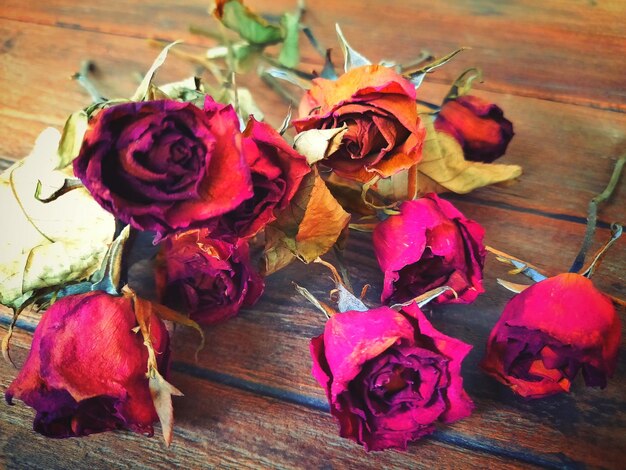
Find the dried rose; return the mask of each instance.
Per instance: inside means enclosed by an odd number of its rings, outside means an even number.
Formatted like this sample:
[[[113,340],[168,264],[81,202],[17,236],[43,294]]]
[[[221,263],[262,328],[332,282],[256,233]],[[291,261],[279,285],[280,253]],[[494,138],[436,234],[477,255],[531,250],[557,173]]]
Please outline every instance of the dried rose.
[[[376,226],[373,235],[373,242],[377,258],[384,275],[382,301],[403,302],[408,301],[436,287],[449,286],[455,291],[457,296],[449,291],[438,297],[435,301],[441,303],[472,303],[483,290],[482,283],[482,273],[486,252],[483,244],[484,230],[477,222],[466,218],[450,203],[431,193],[417,200],[405,201],[399,208],[400,214],[391,216]]]
[[[503,111],[498,106],[471,95],[465,95],[444,103],[435,121],[435,127],[437,131],[444,132],[454,137],[462,147],[467,160],[485,162],[489,163],[505,154],[506,149],[514,134],[512,123],[503,116]]]
[[[74,163],[75,172],[99,203],[120,219],[141,230],[149,230],[165,234],[177,229],[202,226],[207,220],[231,210],[252,195],[250,176],[241,148],[241,138],[238,119],[232,107],[219,104],[207,96],[203,111],[193,104],[169,100],[125,103],[102,110],[92,119],[80,152]]]
[[[207,224],[212,237],[251,237],[261,230],[267,224],[275,220],[278,213],[286,208],[298,189],[304,176],[311,171],[304,157],[291,148],[281,136],[270,126],[251,118],[243,135],[244,153],[252,175],[253,196],[239,204],[235,209],[215,218]]]
[[[489,338],[486,355],[481,366],[487,373],[512,389],[516,394],[529,398],[538,398],[569,391],[571,383],[581,369],[586,385],[604,387],[615,370],[621,335],[620,321],[611,301],[594,287],[591,281],[583,276],[573,273],[565,273],[541,281],[527,288],[509,301]]]
[[[161,301],[166,305],[189,313],[192,319],[202,324],[212,324],[235,316],[243,306],[251,306],[257,301],[264,289],[264,283],[261,277],[252,267],[250,263],[247,243],[243,239],[233,243],[223,240],[211,239],[205,230],[194,230],[171,236],[163,242],[157,265],[156,275],[157,289]]]
[[[314,78],[312,86],[301,101],[299,111],[301,118],[293,122],[298,133],[313,129],[327,129],[348,126],[340,145],[322,161],[340,176],[363,182],[369,181],[376,176],[386,177],[412,166],[420,160],[423,141],[425,133],[417,113],[415,87],[407,80],[389,68],[377,65],[369,65],[352,69],[335,81],[322,78]]]
[[[464,391],[460,365],[472,346],[442,334],[433,328],[415,303],[398,312],[386,306],[366,311],[351,311],[336,314],[327,321],[323,335],[312,340],[310,347],[313,363],[313,375],[325,390],[331,407],[331,413],[338,419],[341,435],[365,446],[365,450],[382,450],[390,448],[405,450],[408,442],[433,432],[435,421],[450,423],[469,416],[474,404]]]
[[[148,352],[141,334],[132,330],[138,326],[131,300],[125,297],[114,297],[101,291],[61,298],[44,313],[34,334],[32,346],[26,362],[17,377],[6,390],[5,397],[9,404],[16,397],[35,409],[34,430],[44,435],[57,438],[78,436],[118,429],[129,429],[136,432],[152,435],[154,422],[158,419],[146,376]],[[157,353],[159,372],[164,373],[168,367],[169,355],[169,338],[164,323],[154,315],[150,322],[151,341]]]

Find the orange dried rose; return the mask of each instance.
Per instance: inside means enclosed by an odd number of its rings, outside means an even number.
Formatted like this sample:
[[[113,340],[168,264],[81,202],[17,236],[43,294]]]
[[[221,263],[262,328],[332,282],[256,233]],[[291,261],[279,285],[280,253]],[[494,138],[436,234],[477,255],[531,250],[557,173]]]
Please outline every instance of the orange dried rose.
[[[425,132],[417,112],[415,87],[407,80],[390,68],[378,65],[367,65],[350,70],[335,81],[322,78],[314,78],[312,88],[304,95],[299,108],[300,119],[294,121],[295,131],[300,132],[314,129],[347,128],[340,145],[322,163],[331,168],[340,176],[365,183],[376,176],[387,177],[412,166],[420,161]]]

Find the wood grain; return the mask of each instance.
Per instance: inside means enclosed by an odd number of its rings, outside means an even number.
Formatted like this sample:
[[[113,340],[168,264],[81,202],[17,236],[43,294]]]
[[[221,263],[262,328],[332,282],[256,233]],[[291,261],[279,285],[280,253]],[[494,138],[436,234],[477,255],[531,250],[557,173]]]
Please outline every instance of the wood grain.
[[[266,294],[254,308],[244,310],[236,319],[206,330],[207,346],[197,363],[193,360],[197,337],[193,331],[178,328],[174,335],[175,351],[172,380],[187,396],[175,401],[177,423],[173,447],[166,451],[161,441],[123,432],[102,434],[83,439],[47,440],[30,431],[33,412],[20,403],[13,407],[0,405],[0,468],[167,468],[176,467],[299,468],[578,468],[622,468],[626,452],[626,357],[621,356],[616,374],[605,390],[588,389],[578,380],[570,394],[539,401],[523,401],[477,369],[489,332],[511,295],[494,284],[497,277],[523,282],[507,274],[507,268],[490,258],[485,269],[485,294],[472,306],[435,307],[428,314],[436,327],[475,346],[464,366],[465,386],[478,407],[470,418],[440,429],[433,436],[411,446],[408,453],[388,452],[365,455],[362,449],[338,436],[323,393],[310,374],[308,340],[322,331],[324,319],[290,288],[294,280],[324,299],[332,285],[322,266],[292,266],[267,280]],[[587,202],[604,188],[616,158],[626,150],[626,95],[624,86],[626,41],[626,3],[618,1],[587,2],[514,0],[507,2],[480,0],[396,2],[391,9],[385,2],[367,0],[360,2],[312,2],[306,19],[325,46],[336,46],[333,22],[339,21],[351,43],[372,58],[410,59],[424,46],[441,55],[463,44],[474,48],[430,77],[418,92],[423,99],[438,101],[445,94],[450,80],[467,65],[482,65],[487,80],[475,93],[500,105],[515,125],[516,135],[503,162],[523,165],[525,173],[516,184],[481,189],[467,196],[451,197],[466,215],[485,225],[489,244],[529,261],[553,275],[569,268],[583,237]],[[157,54],[144,38],[185,39],[184,51],[200,55],[213,41],[187,33],[187,25],[215,26],[206,12],[208,5],[200,0],[86,3],[59,0],[23,2],[4,0],[0,6],[0,105],[0,157],[23,158],[44,125],[62,126],[67,115],[89,103],[89,97],[69,78],[86,58],[96,59],[98,87],[109,97],[130,96],[137,84],[136,74],[144,72]],[[372,283],[367,302],[376,305],[382,283],[368,235],[354,234],[345,257],[355,285]],[[626,297],[626,241],[617,243],[593,280],[609,294]],[[279,125],[288,107],[255,77],[242,77],[239,83],[252,87],[271,124]],[[595,248],[608,236],[607,222],[626,221],[626,191],[622,182],[611,202],[601,209]],[[17,363],[23,362],[38,315],[28,312],[22,316],[13,344]],[[159,84],[199,73],[192,64],[171,56],[156,79]],[[294,0],[249,0],[248,5],[271,15],[294,7]],[[145,264],[134,269],[136,286],[153,295]],[[17,372],[0,362],[0,389],[4,390]],[[305,44],[303,68],[319,68],[319,57]],[[10,318],[6,309],[0,311],[0,324],[6,325]]]
[[[487,80],[485,87],[489,90],[618,110],[626,111],[626,94],[622,81],[626,68],[622,59],[626,53],[626,22],[617,20],[626,16],[625,4],[617,0],[598,2],[536,2],[520,0],[509,2],[499,2],[491,0],[446,2],[411,1],[385,8],[385,25],[377,13],[383,6],[379,0],[334,2],[331,6],[321,3],[311,4],[306,20],[313,28],[322,43],[338,50],[333,25],[339,21],[353,45],[373,60],[388,58],[405,61],[415,57],[424,47],[441,56],[464,45],[473,49],[455,62],[455,67],[448,67],[437,72],[435,80],[447,83],[464,68],[477,65],[483,68]],[[26,4],[17,0],[4,0],[0,16],[26,22],[51,25],[72,29],[83,29],[133,37],[155,36],[172,40],[181,38],[193,44],[211,44],[205,39],[195,37],[187,32],[189,25],[216,26],[208,14],[208,4],[200,0],[186,0],[175,3],[151,0],[142,4],[142,9],[128,9],[128,3],[118,0],[97,5],[88,4],[78,5],[70,0],[38,1]],[[246,2],[258,12],[275,15],[295,8],[295,0],[280,0],[269,3],[262,0]],[[306,58],[315,57],[309,48]],[[144,12],[149,12],[149,23]]]
[[[481,189],[470,195],[480,201],[519,207],[551,215],[576,217],[579,222],[584,222],[588,201],[604,189],[617,157],[626,152],[626,114],[606,112],[594,109],[496,93],[478,92],[480,96],[499,104],[514,123],[516,134],[502,162],[522,165],[524,172],[518,183]],[[0,140],[5,143],[0,150],[0,157],[21,158],[27,154],[40,130],[47,125],[61,127],[68,114],[89,104],[88,95],[69,79],[85,58],[95,58],[99,69],[95,79],[102,93],[109,97],[126,97],[131,95],[136,87],[135,73],[146,71],[157,52],[143,40],[82,31],[76,31],[4,20],[0,20],[0,37],[12,37],[13,47],[3,55],[1,80],[8,84],[25,82],[28,86],[13,88],[11,93],[0,94]],[[272,125],[278,126],[287,112],[287,106],[256,77],[249,75],[241,78],[241,83],[257,91],[258,103]],[[193,65],[176,57],[170,57],[157,76],[157,83],[165,83],[190,76],[196,71]],[[626,185],[621,184],[611,202],[601,211],[600,218],[606,222],[626,221]],[[419,91],[424,99],[440,101],[447,90],[447,86],[427,82]],[[184,51],[200,54],[200,48],[182,47]],[[50,52],[49,42],[62,45]]]

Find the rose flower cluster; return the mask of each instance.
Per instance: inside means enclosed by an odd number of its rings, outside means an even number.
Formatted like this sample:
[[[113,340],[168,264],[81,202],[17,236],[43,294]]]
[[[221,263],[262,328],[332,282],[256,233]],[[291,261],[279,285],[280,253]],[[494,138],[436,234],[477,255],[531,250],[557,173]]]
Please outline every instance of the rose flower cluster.
[[[417,98],[424,75],[450,58],[403,75],[400,67],[373,64],[350,48],[339,33],[346,54],[345,73],[338,76],[329,62],[322,73],[311,78],[301,99],[298,118],[284,124],[280,132],[242,108],[229,87],[219,98],[206,95],[199,82],[170,94],[151,83],[170,46],[163,51],[131,100],[99,101],[68,119],[55,165],[81,180],[81,195],[99,203],[80,231],[96,224],[100,250],[85,264],[75,258],[83,251],[63,246],[67,266],[81,266],[79,275],[66,266],[52,279],[47,279],[50,263],[32,264],[23,274],[21,257],[1,263],[12,288],[0,291],[0,301],[19,310],[32,303],[53,304],[42,314],[27,361],[4,395],[10,404],[16,397],[35,409],[34,430],[50,437],[68,437],[121,429],[152,435],[154,423],[160,419],[166,443],[172,440],[173,414],[171,396],[182,394],[167,381],[170,350],[167,320],[198,328],[224,321],[257,302],[265,289],[264,278],[294,261],[327,263],[319,258],[347,238],[350,218],[369,217],[374,252],[380,268],[381,303],[370,308],[341,285],[339,310],[325,309],[328,319],[321,335],[310,341],[313,375],[324,390],[341,435],[371,450],[406,449],[408,443],[435,431],[437,423],[451,423],[469,416],[475,406],[463,387],[462,362],[473,346],[436,330],[420,309],[426,302],[469,304],[484,292],[485,230],[434,191],[467,192],[478,187],[517,177],[520,167],[490,163],[504,154],[514,130],[500,108],[470,94],[460,77],[442,104],[422,113]],[[510,300],[489,338],[482,369],[523,397],[536,398],[568,390],[580,370],[587,385],[604,387],[615,367],[621,325],[612,304],[584,275],[571,273],[543,279]],[[265,22],[235,0],[217,1],[216,16],[257,52],[283,41],[289,32]],[[148,232],[159,251],[154,260],[156,299],[143,299],[127,286],[126,245],[137,231]],[[49,242],[31,236],[34,245],[25,250],[13,235],[16,254]],[[24,291],[24,278],[46,279],[43,285]],[[293,51],[283,48],[280,61],[293,62]],[[72,192],[60,191],[50,198],[65,202]],[[283,134],[291,128],[296,134],[292,145]],[[15,207],[11,190],[0,195]],[[116,234],[108,213],[119,223]],[[293,73],[293,63],[280,72]]]

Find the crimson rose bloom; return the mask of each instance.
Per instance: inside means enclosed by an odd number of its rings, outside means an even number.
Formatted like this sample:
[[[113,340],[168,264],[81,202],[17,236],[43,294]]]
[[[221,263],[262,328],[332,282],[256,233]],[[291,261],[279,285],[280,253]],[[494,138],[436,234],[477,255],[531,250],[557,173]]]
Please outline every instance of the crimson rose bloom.
[[[253,196],[239,204],[235,209],[215,218],[207,224],[212,237],[227,237],[232,238],[251,237],[275,219],[278,213],[286,208],[298,189],[303,177],[311,171],[304,157],[297,152],[269,125],[258,121],[251,117],[243,136],[244,153],[252,175]]]
[[[471,349],[470,345],[442,334],[433,328],[415,303],[398,312],[385,306],[363,312],[355,311],[335,314],[326,323],[324,334],[312,340],[310,347],[313,363],[313,375],[326,392],[332,413],[339,421],[340,435],[365,446],[366,450],[382,450],[390,448],[405,450],[408,442],[433,432],[435,420],[450,423],[470,415],[474,405],[463,389],[463,380],[460,374],[462,361]]]
[[[232,107],[219,104],[207,96],[203,111],[193,104],[169,100],[127,103],[110,107],[99,112],[91,121],[79,155],[74,162],[74,171],[98,202],[118,218],[138,229],[155,231],[163,235],[177,229],[202,226],[207,220],[230,210],[252,195],[250,176],[241,148],[241,136],[238,119]]]
[[[480,365],[485,371],[519,395],[529,398],[540,398],[569,390],[572,381],[581,368],[586,385],[604,387],[615,369],[621,334],[620,320],[610,299],[597,290],[589,279],[574,273],[566,273],[540,281],[513,297],[506,306],[488,341],[486,356]]]
[[[339,148],[322,162],[331,168],[340,176],[363,182],[367,182],[376,176],[387,177],[416,164],[421,158],[425,132],[417,112],[415,87],[407,80],[390,68],[377,65],[369,65],[352,69],[334,81],[322,78],[314,79],[311,88],[302,99],[299,110],[300,119],[293,122],[297,132],[315,129],[337,128],[347,124],[348,129]]]
[[[253,269],[250,263],[247,243],[243,239],[232,243],[225,240],[210,239],[206,230],[194,230],[168,237],[162,244],[156,271],[156,284],[161,302],[173,308],[188,312],[193,320],[205,324],[213,324],[237,315],[242,306],[254,305],[263,292],[264,284],[262,277]]]
[[[7,389],[5,397],[10,405],[15,396],[35,409],[34,430],[44,435],[57,438],[78,436],[118,429],[127,429],[152,436],[154,422],[158,419],[146,377],[148,354],[142,335],[133,331],[137,323],[131,300],[124,297],[116,297],[99,291],[61,298],[44,313],[34,335],[30,353],[18,376]],[[151,340],[156,352],[159,371],[165,375],[169,359],[169,338],[164,323],[153,315],[150,324]]]
[[[502,109],[496,105],[485,101],[475,96],[467,95],[445,102],[435,120],[435,129],[453,136],[462,145],[466,160],[486,162],[492,162],[504,154],[509,143],[514,135],[512,123],[504,117]]]
[[[377,258],[384,275],[383,293],[381,297],[383,302],[390,301],[400,303],[411,300],[432,289],[442,286],[450,286],[459,297],[448,291],[438,297],[435,301],[442,303],[472,303],[483,290],[482,283],[482,274],[486,253],[483,243],[484,229],[476,222],[466,218],[450,203],[431,193],[417,200],[405,201],[400,207],[400,214],[391,216],[377,226],[373,233],[373,242]]]

